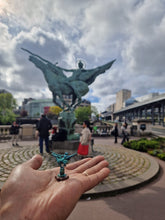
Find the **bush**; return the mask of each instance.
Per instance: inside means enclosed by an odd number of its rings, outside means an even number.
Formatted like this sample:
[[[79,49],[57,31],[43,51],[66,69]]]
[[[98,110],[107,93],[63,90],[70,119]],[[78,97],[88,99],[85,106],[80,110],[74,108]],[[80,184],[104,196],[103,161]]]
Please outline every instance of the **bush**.
[[[146,152],[153,156],[157,156],[160,159],[165,161],[165,138],[159,137],[158,138],[154,138],[150,140],[146,139],[147,138],[142,138],[138,140],[133,140],[129,142],[125,142],[124,144],[124,148],[125,147],[139,151]]]
[[[157,156],[158,154],[162,154],[163,152],[163,150],[159,149],[154,149],[156,150],[148,151],[149,154],[153,156]]]
[[[141,141],[137,142],[137,144],[135,148],[136,150],[144,152],[147,152],[147,144],[146,140],[139,140]]]
[[[158,141],[154,140],[148,140],[146,143],[147,148],[153,149],[157,149],[160,148],[160,145]]]
[[[163,153],[157,154],[157,157],[160,158],[160,159],[165,161],[165,152]]]
[[[160,147],[160,146],[159,142],[154,139],[148,140],[145,138],[143,138],[139,140],[135,140],[128,142],[126,142],[124,143],[124,147],[130,148],[138,151],[147,152],[148,149],[159,149]]]

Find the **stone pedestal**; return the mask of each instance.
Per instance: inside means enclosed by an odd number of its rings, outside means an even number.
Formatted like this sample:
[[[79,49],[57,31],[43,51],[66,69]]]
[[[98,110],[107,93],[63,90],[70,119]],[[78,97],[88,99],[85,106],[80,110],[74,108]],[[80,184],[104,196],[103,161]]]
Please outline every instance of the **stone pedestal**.
[[[19,132],[19,135],[22,140],[25,139],[30,139],[31,140],[35,138],[36,125],[28,124],[23,124],[23,126],[22,124]]]
[[[143,136],[151,132],[152,121],[149,119],[134,119],[132,122],[132,129],[133,129],[131,133],[134,133],[131,135],[139,136]]]
[[[52,144],[52,148],[51,150],[56,153],[59,154],[65,154],[63,153],[68,152],[70,154],[76,153],[78,149],[79,144],[79,140],[73,140],[69,141],[67,140],[65,141],[53,141]]]

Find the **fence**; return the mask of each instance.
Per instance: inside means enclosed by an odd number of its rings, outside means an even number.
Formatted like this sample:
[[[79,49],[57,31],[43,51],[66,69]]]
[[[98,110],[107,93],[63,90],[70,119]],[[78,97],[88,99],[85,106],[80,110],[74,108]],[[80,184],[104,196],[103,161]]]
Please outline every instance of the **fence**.
[[[35,139],[35,137],[36,125],[28,124],[23,124],[25,125],[21,125],[21,127],[19,131],[19,138],[23,140],[24,139]],[[6,141],[11,139],[10,130],[11,125],[0,125],[0,141]]]
[[[0,128],[0,141],[5,140],[10,140],[11,138],[10,131],[10,127],[12,126],[8,125],[1,125]]]

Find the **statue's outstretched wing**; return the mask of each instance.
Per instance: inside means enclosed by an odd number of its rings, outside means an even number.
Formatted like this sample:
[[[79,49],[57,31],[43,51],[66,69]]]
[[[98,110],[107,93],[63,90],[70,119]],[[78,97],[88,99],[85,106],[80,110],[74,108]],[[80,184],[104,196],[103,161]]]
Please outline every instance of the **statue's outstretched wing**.
[[[98,67],[94,69],[90,69],[88,70],[83,69],[81,70],[81,74],[79,76],[79,80],[82,81],[83,81],[89,85],[94,82],[97,76],[103,73],[110,68],[115,61],[114,59],[113,61],[109,62],[106,64]]]
[[[68,154],[67,159],[71,159],[70,158],[77,155],[77,153],[73,153],[75,154],[69,155]]]
[[[67,78],[67,76],[63,73],[63,69],[60,67],[50,63],[48,63],[47,66],[52,72],[59,76],[63,78]]]
[[[20,48],[23,50],[29,53],[29,55],[30,53],[32,57],[34,57],[39,61],[43,63],[43,65],[46,65],[48,69],[57,75],[64,78],[67,78],[65,74],[64,75],[63,70],[60,66],[59,68],[56,64],[54,64],[38,55],[33,53],[30,51],[24,48]]]

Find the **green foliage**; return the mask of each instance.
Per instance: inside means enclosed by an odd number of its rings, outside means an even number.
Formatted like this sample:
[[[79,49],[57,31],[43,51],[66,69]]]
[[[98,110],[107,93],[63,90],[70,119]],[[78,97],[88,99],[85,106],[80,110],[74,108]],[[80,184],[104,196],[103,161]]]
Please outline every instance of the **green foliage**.
[[[62,110],[59,106],[51,106],[49,110],[49,114],[50,113],[54,115],[58,116],[59,114]]]
[[[0,123],[5,125],[6,124],[10,124],[14,121],[16,120],[16,116],[13,112],[12,110],[8,109],[4,110],[0,109]]]
[[[12,94],[8,93],[1,93],[0,96],[0,123],[3,124],[10,124],[16,119],[16,115],[13,112],[13,110],[16,106],[16,100],[13,98]]]
[[[125,142],[124,145],[125,147],[133,149],[139,151],[146,152],[147,151],[146,144],[146,140],[144,137],[143,139],[130,141],[131,142]]]
[[[143,139],[135,140],[128,142],[124,143],[124,145],[125,147],[140,151],[145,152],[147,152],[148,149],[156,149],[160,148],[160,143],[155,139],[153,139],[149,140],[145,138],[141,138]]]
[[[89,120],[89,119],[91,115],[91,107],[89,106],[85,107],[87,106],[83,107],[78,107],[75,111],[75,116],[77,119],[77,123],[82,124],[84,120]]]
[[[63,110],[58,106],[51,106],[47,114],[47,117],[50,119],[57,119],[59,115],[59,113]]]
[[[12,109],[12,111],[15,107],[16,109],[16,101],[13,97],[12,94],[8,93],[1,93],[0,96],[0,108],[5,109]]]
[[[158,154],[157,155],[158,159],[159,157],[160,159],[165,161],[165,151],[164,153]]]
[[[149,154],[153,156],[157,156],[158,154],[162,154],[163,152],[163,150],[161,149],[157,149],[149,151],[148,152]]]
[[[165,138],[159,137],[158,138],[154,138],[150,140],[144,138],[137,140],[133,140],[129,142],[125,142],[124,145],[125,147],[140,151],[144,152],[148,152],[149,154],[153,156],[157,156],[159,158],[163,160],[165,160]]]

